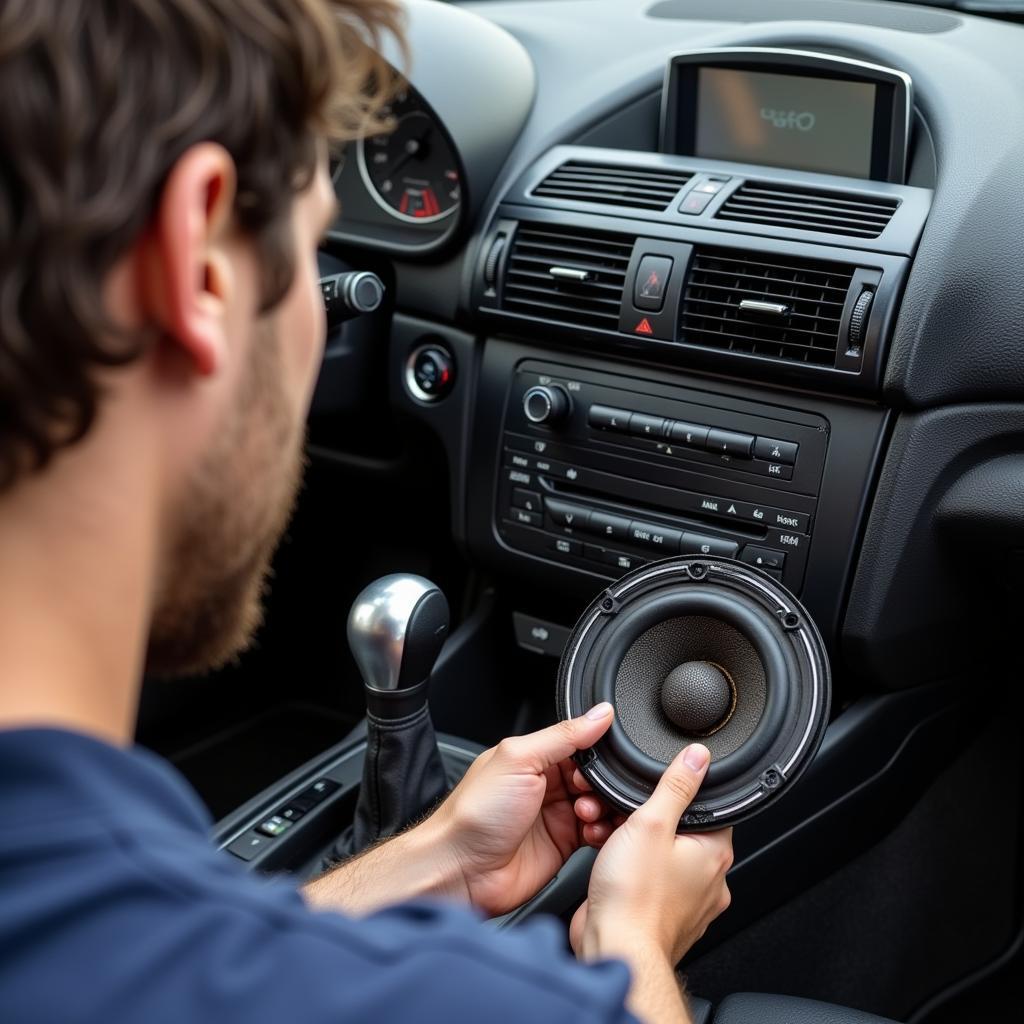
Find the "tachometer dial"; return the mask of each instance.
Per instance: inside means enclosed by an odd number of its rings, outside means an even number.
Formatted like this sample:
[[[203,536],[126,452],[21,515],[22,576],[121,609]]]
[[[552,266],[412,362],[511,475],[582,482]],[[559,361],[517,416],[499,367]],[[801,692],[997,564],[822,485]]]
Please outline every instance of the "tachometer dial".
[[[458,208],[460,200],[460,181],[456,156],[440,125],[416,100],[411,91],[399,95],[390,109],[396,125],[392,132],[359,141],[358,160],[363,179],[371,195],[395,219],[422,224],[440,220],[453,214]]]

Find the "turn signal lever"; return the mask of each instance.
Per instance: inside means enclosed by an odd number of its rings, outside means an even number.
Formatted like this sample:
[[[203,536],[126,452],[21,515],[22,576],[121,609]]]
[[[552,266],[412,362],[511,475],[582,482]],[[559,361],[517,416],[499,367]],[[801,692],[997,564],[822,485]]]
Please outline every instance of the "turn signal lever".
[[[326,311],[329,330],[337,327],[346,321],[360,315],[373,312],[381,306],[385,292],[384,284],[376,274],[368,271],[350,271],[319,278]]]
[[[348,642],[363,678],[367,709],[367,748],[362,782],[353,824],[336,845],[333,855],[338,860],[353,854],[408,825],[432,807],[447,792],[447,783],[427,703],[430,675],[448,632],[450,609],[438,586],[419,576],[393,575],[381,578],[363,590],[353,605],[348,620]]]

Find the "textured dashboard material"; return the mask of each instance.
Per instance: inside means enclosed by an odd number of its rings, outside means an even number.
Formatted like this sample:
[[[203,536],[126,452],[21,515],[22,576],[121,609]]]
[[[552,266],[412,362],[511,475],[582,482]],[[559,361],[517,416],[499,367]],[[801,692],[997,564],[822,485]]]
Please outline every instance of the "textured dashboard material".
[[[1024,190],[1019,186],[1024,152],[1024,27],[966,15],[953,15],[895,4],[821,2],[817,19],[813,2],[774,6],[770,21],[739,23],[753,5],[727,1],[693,6],[694,16],[706,13],[705,20],[652,18],[642,0],[550,0],[544,3],[483,3],[470,6],[518,37],[530,52],[538,75],[538,99],[495,192],[507,186],[548,147],[572,140],[659,87],[668,55],[676,50],[721,46],[756,45],[821,49],[901,68],[913,77],[919,110],[930,130],[938,169],[934,200],[890,347],[884,392],[892,403],[922,407],[957,401],[1024,398],[1024,292],[1019,271],[1024,255]],[[799,20],[774,20],[789,9]],[[841,5],[843,21],[828,21]]]

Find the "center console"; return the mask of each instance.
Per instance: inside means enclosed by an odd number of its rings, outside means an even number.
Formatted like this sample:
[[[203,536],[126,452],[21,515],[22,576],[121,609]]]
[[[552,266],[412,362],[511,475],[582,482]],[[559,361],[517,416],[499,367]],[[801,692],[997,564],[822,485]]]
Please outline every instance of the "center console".
[[[494,521],[499,536],[511,547],[614,578],[648,560],[682,554],[702,554],[740,559],[769,573],[797,593],[802,587],[828,442],[828,423],[823,417],[655,383],[625,384],[619,376],[533,360],[521,364],[512,382],[501,439],[501,467]]]

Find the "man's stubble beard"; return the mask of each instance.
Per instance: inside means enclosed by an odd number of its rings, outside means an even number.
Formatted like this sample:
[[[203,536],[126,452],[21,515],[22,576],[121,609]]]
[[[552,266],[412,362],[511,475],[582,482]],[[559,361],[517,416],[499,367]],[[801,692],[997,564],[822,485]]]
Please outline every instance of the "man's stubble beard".
[[[173,534],[152,621],[146,660],[147,674],[170,677],[207,672],[228,663],[248,647],[263,621],[263,604],[272,556],[292,515],[304,468],[303,431],[289,407],[281,381],[281,341],[270,319],[258,328],[239,388],[238,401],[193,476],[174,517]]]

